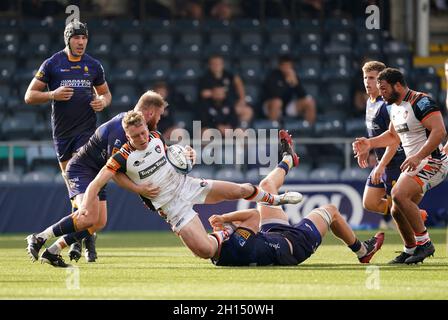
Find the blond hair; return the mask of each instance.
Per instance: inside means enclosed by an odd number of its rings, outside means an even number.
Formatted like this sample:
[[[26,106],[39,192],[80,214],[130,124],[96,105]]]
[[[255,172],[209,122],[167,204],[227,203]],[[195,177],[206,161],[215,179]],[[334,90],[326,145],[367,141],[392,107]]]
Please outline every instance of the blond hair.
[[[367,61],[362,68],[362,71],[365,73],[369,72],[374,71],[380,72],[386,69],[386,65],[384,63],[377,61]]]
[[[158,107],[159,108],[168,106],[168,104],[160,94],[154,91],[150,90],[148,90],[140,97],[135,107],[135,110],[142,110],[146,108],[154,107]]]
[[[145,125],[146,123],[143,115],[140,111],[136,111],[132,110],[126,113],[122,120],[122,125],[124,129],[125,130],[126,130],[131,126],[140,127],[138,126]]]

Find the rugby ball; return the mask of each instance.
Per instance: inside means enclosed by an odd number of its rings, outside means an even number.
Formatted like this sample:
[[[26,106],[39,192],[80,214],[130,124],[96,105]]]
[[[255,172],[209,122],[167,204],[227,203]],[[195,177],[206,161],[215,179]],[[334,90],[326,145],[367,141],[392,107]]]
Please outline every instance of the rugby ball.
[[[186,151],[184,147],[180,145],[176,144],[172,145],[167,148],[166,156],[169,163],[179,172],[183,174],[188,174],[192,169],[193,165],[190,159],[187,159],[186,154],[185,156]]]

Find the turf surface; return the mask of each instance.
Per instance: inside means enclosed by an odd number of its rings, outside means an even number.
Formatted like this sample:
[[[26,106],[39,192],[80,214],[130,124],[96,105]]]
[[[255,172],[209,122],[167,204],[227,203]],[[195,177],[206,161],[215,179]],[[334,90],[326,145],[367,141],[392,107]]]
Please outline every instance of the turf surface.
[[[398,234],[394,231],[387,231],[384,247],[373,259],[370,265],[360,265],[351,251],[331,235],[327,236],[323,244],[311,258],[301,265],[292,267],[250,267],[244,268],[216,267],[209,262],[195,257],[184,247],[176,236],[168,232],[100,233],[97,241],[99,261],[88,265],[83,258],[70,269],[58,269],[45,264],[32,263],[26,254],[24,235],[0,235],[0,299],[158,299],[162,300],[177,299],[361,299],[448,299],[448,266],[446,229],[434,229],[429,232],[436,247],[435,257],[424,260],[424,264],[408,266],[391,266],[386,263],[398,254],[394,252],[402,248]],[[358,236],[362,240],[373,235],[373,231],[359,231]]]

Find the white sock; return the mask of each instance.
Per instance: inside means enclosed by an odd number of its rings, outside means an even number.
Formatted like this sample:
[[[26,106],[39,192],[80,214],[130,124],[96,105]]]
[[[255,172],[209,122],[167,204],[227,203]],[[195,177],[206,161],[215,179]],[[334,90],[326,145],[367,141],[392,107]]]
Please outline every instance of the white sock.
[[[411,247],[413,248],[409,248],[405,246],[404,247],[403,251],[408,254],[413,255],[415,251],[416,247],[417,246]]]
[[[63,248],[62,245],[62,243],[60,243],[60,240],[58,240],[47,249],[51,254],[54,254],[59,255]]]
[[[50,239],[54,237],[53,227],[51,226],[49,227],[40,233],[36,235],[36,237],[41,238],[45,240],[46,240]]]
[[[354,253],[356,254],[358,258],[360,258],[366,255],[367,254],[367,250],[364,243],[362,242],[361,241],[361,246],[359,250],[356,252]]]

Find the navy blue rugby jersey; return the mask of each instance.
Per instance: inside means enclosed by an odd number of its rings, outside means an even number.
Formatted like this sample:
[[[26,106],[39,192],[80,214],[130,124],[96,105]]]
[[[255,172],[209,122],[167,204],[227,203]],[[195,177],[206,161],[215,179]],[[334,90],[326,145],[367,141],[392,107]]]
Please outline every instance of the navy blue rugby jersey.
[[[381,96],[379,96],[373,101],[369,98],[366,103],[366,124],[368,136],[370,138],[375,137],[380,135],[389,129],[390,119],[390,107],[386,104]],[[387,166],[388,168],[395,167],[399,167],[406,157],[403,149],[400,143],[395,155],[392,159]],[[375,148],[374,151],[379,162],[381,160],[385,152],[386,148]]]
[[[82,147],[74,157],[72,161],[82,161],[84,165],[88,166],[99,171],[106,163],[108,159],[124,145],[127,140],[122,124],[122,120],[126,113],[124,112],[117,115],[110,120],[98,127],[87,143]]]
[[[105,77],[103,68],[99,61],[86,54],[83,55],[79,61],[70,61],[66,53],[62,49],[43,62],[35,76],[35,78],[46,83],[51,92],[61,86],[67,86],[74,89],[74,93],[70,100],[66,101],[52,101],[52,112],[51,119],[54,138],[69,138],[84,132],[93,132],[96,127],[96,117],[95,112],[90,105],[93,98],[94,91],[94,87],[99,86],[105,83]]]

